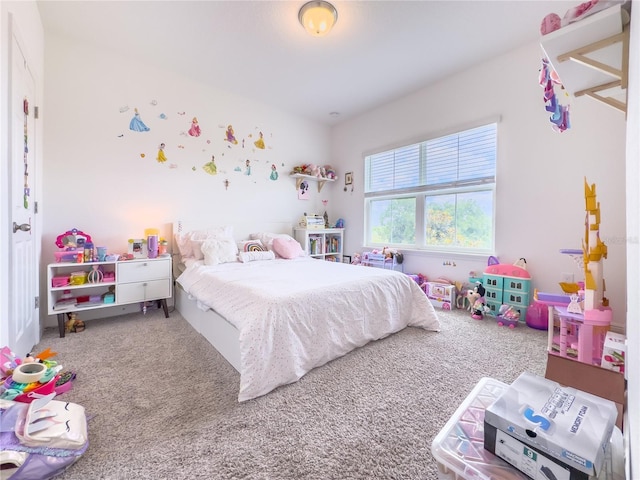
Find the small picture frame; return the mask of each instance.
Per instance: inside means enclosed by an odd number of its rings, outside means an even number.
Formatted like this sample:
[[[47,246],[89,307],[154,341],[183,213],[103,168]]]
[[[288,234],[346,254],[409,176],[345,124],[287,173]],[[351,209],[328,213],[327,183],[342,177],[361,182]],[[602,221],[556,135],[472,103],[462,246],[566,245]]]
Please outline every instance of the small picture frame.
[[[147,258],[148,255],[147,250],[147,245],[145,239],[129,239],[128,244],[128,253],[132,255],[135,258]]]
[[[353,172],[349,172],[345,173],[345,185],[351,185],[353,182]]]

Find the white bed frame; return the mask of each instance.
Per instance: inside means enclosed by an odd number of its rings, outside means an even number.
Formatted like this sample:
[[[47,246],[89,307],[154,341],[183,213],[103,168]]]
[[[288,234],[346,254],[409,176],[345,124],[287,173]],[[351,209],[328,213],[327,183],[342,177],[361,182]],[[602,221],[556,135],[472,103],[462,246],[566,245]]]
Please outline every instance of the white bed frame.
[[[240,360],[239,331],[228,321],[216,312],[212,310],[204,311],[198,307],[195,300],[189,298],[188,294],[176,283],[174,288],[175,296],[175,307],[185,320],[212,345],[236,370],[240,373]],[[293,227],[291,222],[272,222],[260,223],[254,222],[252,223],[233,223],[234,237],[236,241],[248,239],[251,233],[262,232],[285,233],[293,236]],[[173,234],[180,233],[185,233],[192,230],[210,228],[218,225],[202,225],[202,221],[196,222],[186,222],[181,220],[173,223]],[[181,258],[176,246],[173,250],[174,268],[174,278],[178,277],[180,273],[179,263]]]

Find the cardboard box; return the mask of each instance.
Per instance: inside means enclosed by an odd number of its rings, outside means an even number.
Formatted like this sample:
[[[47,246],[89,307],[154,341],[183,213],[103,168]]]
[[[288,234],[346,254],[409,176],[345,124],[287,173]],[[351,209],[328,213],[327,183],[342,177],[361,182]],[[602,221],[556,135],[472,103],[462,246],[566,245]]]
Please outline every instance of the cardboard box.
[[[558,464],[557,474],[562,475],[561,467],[567,479],[585,479],[600,472],[605,460],[605,454],[611,438],[617,414],[614,402],[571,387],[565,387],[556,382],[524,371],[485,412],[485,448],[496,450],[496,440],[503,446],[511,442],[516,450],[521,443],[555,462],[543,465],[557,476],[553,464]],[[506,440],[507,436],[517,441]],[[492,437],[493,428],[496,436]],[[529,452],[529,459],[534,452]]]
[[[456,304],[456,293],[455,286],[452,285],[434,282],[424,282],[423,287],[425,293],[434,307],[449,310],[454,309]]]
[[[601,362],[601,367],[607,369],[622,373],[624,372],[625,362],[625,351],[626,337],[621,334],[609,331],[606,334],[603,346],[603,352]]]
[[[490,425],[485,420],[484,429],[484,448],[488,451],[512,465],[527,476],[536,480],[588,480],[592,477],[585,473],[570,467],[538,449],[524,443],[504,432]]]
[[[562,385],[575,388],[612,401],[616,404],[617,413],[616,426],[623,431],[623,418],[626,393],[626,382],[623,374],[568,358],[549,353],[547,357],[547,364],[545,377]]]

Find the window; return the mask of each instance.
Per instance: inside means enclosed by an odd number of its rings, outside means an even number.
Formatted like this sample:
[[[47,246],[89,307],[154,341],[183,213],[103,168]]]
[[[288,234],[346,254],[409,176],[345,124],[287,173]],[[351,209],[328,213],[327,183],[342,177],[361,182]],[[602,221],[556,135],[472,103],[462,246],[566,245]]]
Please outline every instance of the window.
[[[475,253],[492,252],[494,243],[494,204],[497,140],[497,125],[493,123],[472,129],[366,156],[365,161],[365,198],[366,244],[429,250],[444,250]]]

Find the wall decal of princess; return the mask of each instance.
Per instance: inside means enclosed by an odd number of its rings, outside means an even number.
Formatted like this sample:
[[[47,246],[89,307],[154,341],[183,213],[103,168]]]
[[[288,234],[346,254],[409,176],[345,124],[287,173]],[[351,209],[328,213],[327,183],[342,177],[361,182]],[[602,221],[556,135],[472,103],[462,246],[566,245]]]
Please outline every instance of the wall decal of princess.
[[[131,119],[129,128],[133,131],[142,132],[149,131],[150,129],[151,128],[147,127],[141,119],[137,108],[135,108],[134,111],[134,117]]]
[[[228,125],[226,131],[226,133],[225,140],[233,144],[237,144],[238,142],[235,137],[234,132],[232,125]]]
[[[278,173],[276,169],[276,165],[274,164],[271,165],[271,169],[270,180],[274,181],[278,179]]]
[[[265,149],[264,139],[263,136],[263,132],[259,132],[259,139],[254,142],[254,145],[259,149]]]
[[[213,154],[211,157],[211,161],[207,163],[203,166],[203,170],[207,173],[211,175],[216,175],[217,173],[217,167],[215,163],[215,158]]]
[[[164,152],[165,144],[166,143],[161,143],[158,148],[159,148],[157,156],[157,158],[156,158],[159,163],[163,163],[167,161],[167,159]]]
[[[245,175],[251,175],[251,168],[250,161],[248,158],[245,163]]]
[[[192,120],[191,126],[189,130],[188,129],[188,134],[191,136],[196,137],[200,136],[201,132],[201,130],[196,117],[195,116]]]

